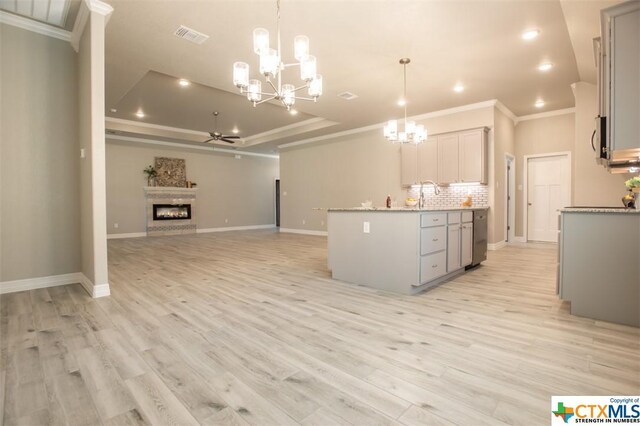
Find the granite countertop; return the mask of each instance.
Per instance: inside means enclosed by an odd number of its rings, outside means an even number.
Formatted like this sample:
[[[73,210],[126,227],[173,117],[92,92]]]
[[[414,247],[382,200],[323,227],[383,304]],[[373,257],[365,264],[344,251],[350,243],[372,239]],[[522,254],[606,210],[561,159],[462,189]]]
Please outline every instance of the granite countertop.
[[[563,213],[606,213],[629,214],[640,214],[640,210],[635,209],[631,209],[610,207],[566,207],[559,210]]]
[[[489,206],[474,206],[472,207],[427,207],[423,208],[411,207],[394,207],[390,208],[382,207],[376,207],[366,208],[362,207],[342,208],[332,208],[326,209],[330,212],[401,212],[421,212],[444,211],[487,210]]]

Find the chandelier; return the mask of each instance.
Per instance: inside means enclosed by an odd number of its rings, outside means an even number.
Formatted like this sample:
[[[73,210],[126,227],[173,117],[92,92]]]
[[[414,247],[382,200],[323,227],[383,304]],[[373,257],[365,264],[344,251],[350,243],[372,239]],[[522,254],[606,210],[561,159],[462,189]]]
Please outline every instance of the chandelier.
[[[259,69],[271,91],[263,92],[261,80],[255,79],[249,79],[249,65],[244,62],[234,62],[233,67],[233,84],[240,89],[240,93],[246,93],[248,100],[253,103],[254,107],[259,104],[273,100],[278,100],[290,111],[296,100],[307,100],[315,102],[322,93],[322,76],[316,73],[316,57],[309,54],[309,38],[303,35],[299,35],[294,38],[294,55],[297,62],[288,64],[282,63],[280,28],[280,1],[277,0],[277,49],[269,48],[269,32],[263,28],[256,28],[253,32],[253,44],[254,52],[259,55]],[[297,87],[294,84],[282,84],[282,72],[289,67],[300,67],[300,79],[305,83]],[[308,97],[297,96],[298,91],[307,89]]]
[[[427,139],[427,131],[423,125],[418,125],[413,121],[408,121],[407,116],[406,78],[406,67],[410,62],[410,58],[403,58],[398,61],[403,66],[404,80],[404,87],[403,98],[398,103],[399,105],[404,106],[404,130],[399,132],[397,120],[390,120],[384,127],[384,135],[390,142],[411,143],[417,144],[421,143]]]

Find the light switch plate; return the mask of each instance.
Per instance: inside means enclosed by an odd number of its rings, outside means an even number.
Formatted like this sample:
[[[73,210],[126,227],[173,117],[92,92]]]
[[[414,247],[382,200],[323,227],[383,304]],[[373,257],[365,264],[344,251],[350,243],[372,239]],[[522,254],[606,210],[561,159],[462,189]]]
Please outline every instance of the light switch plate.
[[[365,221],[364,223],[363,221],[363,233],[370,233],[370,222]]]

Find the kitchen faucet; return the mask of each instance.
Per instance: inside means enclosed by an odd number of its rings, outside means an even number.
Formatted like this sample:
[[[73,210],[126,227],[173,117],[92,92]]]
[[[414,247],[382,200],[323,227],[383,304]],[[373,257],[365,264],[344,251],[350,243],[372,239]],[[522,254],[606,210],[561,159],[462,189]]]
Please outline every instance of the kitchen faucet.
[[[426,201],[424,195],[424,186],[425,184],[429,184],[433,185],[435,195],[439,195],[440,191],[440,189],[438,185],[434,182],[430,180],[428,180],[420,183],[420,191],[419,204],[419,208],[424,208],[426,203]]]

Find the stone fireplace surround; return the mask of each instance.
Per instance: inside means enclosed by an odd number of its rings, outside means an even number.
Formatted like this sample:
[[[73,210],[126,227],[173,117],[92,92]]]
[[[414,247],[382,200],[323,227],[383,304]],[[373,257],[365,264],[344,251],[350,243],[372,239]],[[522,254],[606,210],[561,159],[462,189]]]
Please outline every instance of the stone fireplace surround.
[[[195,206],[197,188],[167,187],[144,187],[146,203],[146,228],[147,236],[158,236],[196,233],[197,229],[196,204]],[[153,204],[187,205],[191,204],[191,218],[182,220],[154,220],[153,213]]]

